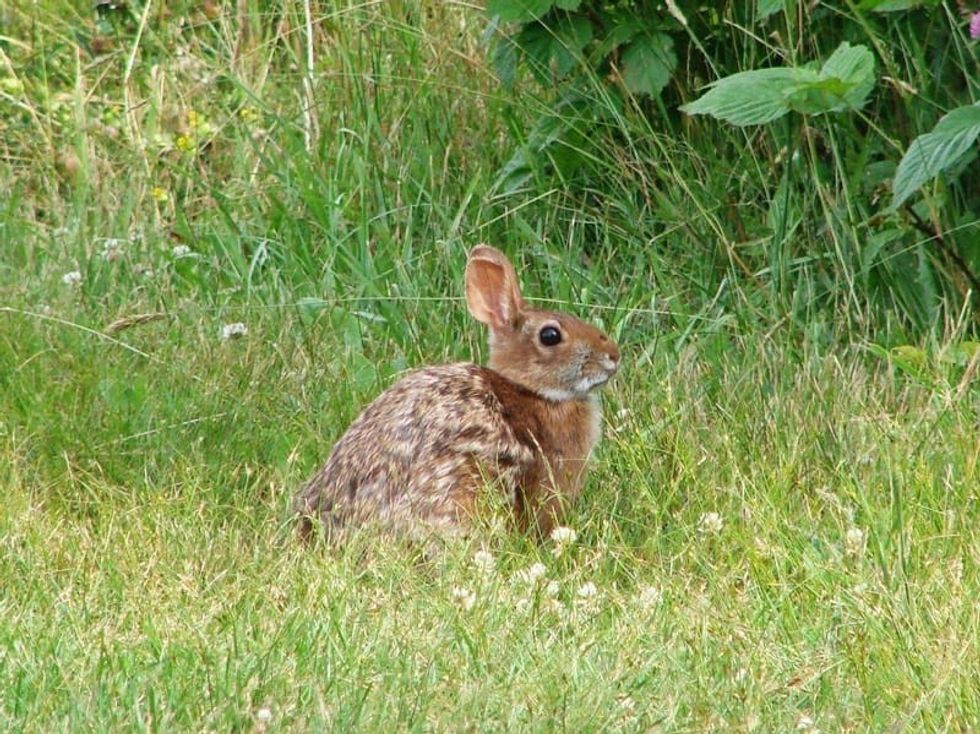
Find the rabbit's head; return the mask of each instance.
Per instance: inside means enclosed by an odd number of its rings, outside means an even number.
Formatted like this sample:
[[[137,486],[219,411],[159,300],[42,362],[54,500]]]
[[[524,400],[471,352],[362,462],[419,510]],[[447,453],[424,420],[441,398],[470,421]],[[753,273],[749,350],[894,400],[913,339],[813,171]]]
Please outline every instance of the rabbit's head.
[[[521,296],[517,275],[510,261],[498,249],[485,245],[478,245],[471,250],[466,269],[466,296],[469,310],[472,316],[489,327],[490,368],[547,399],[558,401],[580,399],[608,381],[618,368],[620,355],[617,345],[599,329],[566,313],[529,309]]]

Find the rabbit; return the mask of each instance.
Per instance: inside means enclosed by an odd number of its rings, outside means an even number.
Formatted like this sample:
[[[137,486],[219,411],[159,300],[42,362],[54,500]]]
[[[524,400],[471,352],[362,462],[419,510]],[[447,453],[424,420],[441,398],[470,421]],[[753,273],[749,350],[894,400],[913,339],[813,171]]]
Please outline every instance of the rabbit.
[[[373,524],[384,530],[408,532],[412,537],[469,532],[484,492],[496,493],[520,530],[548,536],[581,491],[590,454],[601,436],[601,411],[595,391],[616,374],[621,360],[617,344],[599,329],[567,314],[528,308],[522,297],[515,268],[501,251],[483,244],[471,248],[465,272],[466,299],[470,315],[489,327],[490,366],[462,363],[424,367],[405,376],[370,403],[337,441],[324,466],[300,488],[293,503],[302,539],[312,538],[319,522],[326,540],[337,539],[344,530]]]

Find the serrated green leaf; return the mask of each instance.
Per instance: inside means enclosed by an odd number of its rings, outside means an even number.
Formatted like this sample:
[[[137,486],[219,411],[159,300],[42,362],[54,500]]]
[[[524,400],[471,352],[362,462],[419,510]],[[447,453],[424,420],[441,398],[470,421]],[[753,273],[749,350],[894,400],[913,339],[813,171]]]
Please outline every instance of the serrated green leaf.
[[[806,114],[815,114],[860,107],[864,102],[874,83],[874,58],[865,46],[851,46],[846,42],[841,44],[818,72],[811,65],[802,67],[779,67],[741,72],[717,81],[702,97],[679,108],[687,114],[707,114],[739,126],[767,123],[780,117],[791,109]]]
[[[784,0],[758,0],[756,10],[756,20],[763,20],[783,10],[784,8]]]
[[[801,84],[787,90],[786,98],[789,109],[804,114],[819,114],[842,108],[841,100],[851,87],[839,79],[831,77],[832,78],[821,78],[814,82]]]
[[[517,74],[518,48],[510,37],[501,37],[496,40],[493,50],[492,65],[502,86],[506,89],[511,89],[515,85]]]
[[[674,52],[672,38],[666,34],[657,32],[642,35],[632,41],[622,56],[623,78],[627,89],[634,94],[658,95],[670,79],[671,75],[677,64],[677,58]]]
[[[605,36],[601,38],[595,50],[596,58],[603,59],[615,49],[631,40],[644,30],[644,26],[635,16],[621,12],[600,13],[600,24],[606,31]]]
[[[931,132],[918,136],[909,147],[899,164],[893,182],[893,198],[891,209],[897,208],[927,181],[954,165],[974,144],[980,133],[980,103],[953,109],[941,119]]]
[[[873,53],[863,45],[852,46],[846,42],[842,42],[821,68],[821,76],[840,80],[846,87],[840,94],[841,101],[839,105],[828,108],[828,111],[842,110],[847,108],[858,109],[864,104],[875,83],[875,62]]]
[[[591,42],[593,37],[593,30],[591,22],[583,16],[573,16],[562,20],[554,30],[552,45],[552,53],[555,60],[555,71],[558,76],[564,76],[574,68],[580,57],[581,50]]]
[[[707,114],[737,126],[743,126],[767,123],[784,115],[789,109],[789,98],[794,90],[805,84],[811,84],[819,81],[819,75],[813,70],[784,67],[775,67],[738,73],[719,80],[701,97],[679,108],[688,115]]]
[[[514,39],[516,45],[525,56],[529,67],[532,73],[539,82],[546,85],[551,82],[550,64],[553,48],[553,37],[551,31],[541,23],[531,23],[526,25]]]
[[[524,23],[536,20],[542,17],[553,7],[555,0],[486,0],[486,14],[491,17],[498,16],[501,22],[513,22]]]

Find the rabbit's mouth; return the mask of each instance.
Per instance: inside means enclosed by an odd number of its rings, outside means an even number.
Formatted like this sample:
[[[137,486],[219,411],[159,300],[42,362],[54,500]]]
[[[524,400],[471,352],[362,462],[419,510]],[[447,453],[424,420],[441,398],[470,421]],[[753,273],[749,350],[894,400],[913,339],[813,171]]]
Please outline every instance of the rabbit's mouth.
[[[601,372],[596,374],[583,377],[575,384],[574,391],[582,395],[585,395],[602,386],[607,383],[612,376],[613,372]]]

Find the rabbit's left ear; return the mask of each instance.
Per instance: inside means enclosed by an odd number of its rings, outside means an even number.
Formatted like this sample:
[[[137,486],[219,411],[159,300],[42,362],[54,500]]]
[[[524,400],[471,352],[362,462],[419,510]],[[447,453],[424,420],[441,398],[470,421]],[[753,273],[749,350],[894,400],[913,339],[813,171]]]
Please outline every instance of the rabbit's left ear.
[[[516,273],[511,263],[498,249],[485,245],[478,245],[471,250],[466,270],[466,297],[469,310],[475,319],[488,325],[495,330],[512,329],[525,308]]]

